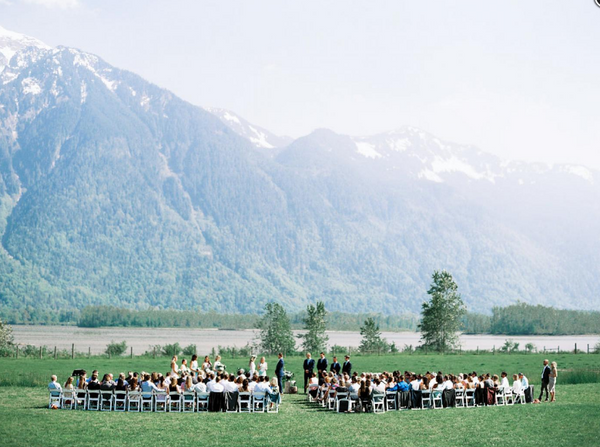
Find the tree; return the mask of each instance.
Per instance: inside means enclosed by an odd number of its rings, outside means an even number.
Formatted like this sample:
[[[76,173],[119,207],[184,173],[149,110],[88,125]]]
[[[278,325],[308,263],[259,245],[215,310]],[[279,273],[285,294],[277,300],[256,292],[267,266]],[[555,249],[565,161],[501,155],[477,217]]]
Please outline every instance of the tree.
[[[457,333],[461,327],[461,319],[466,312],[466,308],[460,296],[457,291],[458,288],[450,273],[444,270],[442,271],[435,271],[432,276],[433,281],[428,293],[431,297],[430,301],[422,303],[422,317],[419,326],[423,343],[422,347],[442,352],[454,348],[458,343],[458,338]]]
[[[382,351],[387,352],[389,347],[386,340],[381,337],[381,333],[379,327],[375,322],[373,318],[370,317],[365,320],[364,325],[360,329],[360,333],[363,337],[359,348],[361,352],[375,352]]]
[[[4,324],[0,319],[0,355],[3,355],[2,352],[6,353],[6,355],[10,355],[8,353],[12,353],[12,349],[14,345],[14,338],[12,332],[12,328],[8,325]]]
[[[275,354],[279,352],[286,353],[290,353],[295,351],[295,342],[290,321],[284,308],[280,304],[271,302],[265,305],[265,312],[261,319],[257,322],[256,326],[260,331],[260,344],[263,350],[268,353]]]
[[[125,340],[120,343],[116,343],[118,342],[111,341],[107,346],[105,353],[110,356],[119,356],[125,353],[127,349],[127,345]]]
[[[326,318],[327,313],[323,302],[319,301],[314,305],[307,305],[307,316],[303,318],[304,328],[307,332],[303,334],[298,335],[298,338],[303,339],[302,346],[305,351],[310,352],[318,352],[325,351],[327,343],[329,339],[325,332],[327,323]]]

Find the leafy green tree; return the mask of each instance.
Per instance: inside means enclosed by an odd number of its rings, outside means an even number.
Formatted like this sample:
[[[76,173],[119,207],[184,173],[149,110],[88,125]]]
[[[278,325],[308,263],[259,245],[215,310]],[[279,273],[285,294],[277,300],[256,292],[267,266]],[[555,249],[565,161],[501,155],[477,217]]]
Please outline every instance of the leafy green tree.
[[[373,318],[370,317],[365,320],[364,325],[360,329],[360,333],[363,337],[359,347],[361,352],[375,352],[382,351],[387,352],[389,348],[386,340],[381,337],[381,333],[379,327],[375,322]]]
[[[14,338],[12,332],[12,328],[8,325],[4,323],[0,319],[0,356],[3,356],[12,354],[12,350],[14,345]]]
[[[457,291],[458,287],[448,271],[434,271],[432,277],[433,281],[428,293],[431,297],[430,301],[424,302],[422,306],[422,318],[419,327],[423,343],[422,347],[442,352],[456,347],[458,343],[458,337],[457,332],[461,329],[462,319],[466,312],[466,307]]]
[[[120,343],[116,343],[118,342],[111,341],[107,346],[105,352],[107,355],[114,356],[119,356],[124,354],[127,349],[127,345],[125,340]]]
[[[256,327],[260,330],[260,344],[262,349],[266,352],[271,354],[275,354],[279,352],[286,353],[294,352],[295,348],[295,342],[290,321],[284,308],[278,303],[270,302],[265,305],[265,312],[261,319],[256,323]]]
[[[299,335],[297,337],[303,340],[302,345],[303,349],[308,352],[315,352],[325,351],[329,337],[325,334],[327,323],[326,319],[327,313],[323,302],[319,301],[314,305],[307,305],[307,314],[305,318],[303,318],[304,328],[307,332]]]

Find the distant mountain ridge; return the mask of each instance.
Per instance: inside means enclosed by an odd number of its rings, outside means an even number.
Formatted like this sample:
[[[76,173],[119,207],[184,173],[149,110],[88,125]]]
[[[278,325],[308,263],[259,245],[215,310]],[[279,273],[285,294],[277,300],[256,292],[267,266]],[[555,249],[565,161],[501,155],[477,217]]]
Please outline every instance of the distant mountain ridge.
[[[600,189],[598,172],[578,166],[505,162],[474,147],[445,142],[410,126],[376,136],[350,137],[322,129],[290,142],[225,110],[195,107],[132,73],[112,67],[97,56],[73,48],[55,47],[0,29],[0,53],[6,55],[0,73],[0,316],[15,312],[32,314],[43,309],[81,308],[90,304],[110,304],[135,309],[152,307],[255,313],[272,299],[295,311],[320,298],[330,310],[349,312],[418,312],[433,270],[445,268],[453,273],[470,310],[484,311],[519,300],[565,308],[600,309]]]

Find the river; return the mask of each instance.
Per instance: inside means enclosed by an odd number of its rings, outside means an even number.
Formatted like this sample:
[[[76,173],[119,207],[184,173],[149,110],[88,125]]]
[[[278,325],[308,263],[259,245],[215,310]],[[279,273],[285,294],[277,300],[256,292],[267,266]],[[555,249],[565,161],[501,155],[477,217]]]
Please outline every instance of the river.
[[[232,346],[241,347],[256,340],[258,333],[253,330],[229,330],[174,328],[82,328],[70,326],[13,326],[15,341],[20,344],[44,345],[69,350],[74,342],[76,351],[97,354],[104,351],[110,341],[120,342],[126,340],[128,347],[133,347],[134,354],[141,354],[152,346],[169,344],[177,342],[182,346],[196,344],[199,353],[210,353],[211,349],[220,346]],[[520,344],[520,350],[528,343],[533,343],[539,351],[543,349],[552,350],[573,350],[576,343],[579,350],[586,350],[588,343],[591,350],[600,340],[600,335],[562,336],[509,336],[499,335],[460,335],[462,349],[468,350],[500,348],[508,338]],[[336,345],[347,347],[358,347],[362,338],[359,332],[328,331],[329,346]],[[394,341],[400,350],[406,345],[418,346],[420,334],[413,332],[382,332],[383,337],[390,343]],[[295,331],[296,335],[302,331]]]

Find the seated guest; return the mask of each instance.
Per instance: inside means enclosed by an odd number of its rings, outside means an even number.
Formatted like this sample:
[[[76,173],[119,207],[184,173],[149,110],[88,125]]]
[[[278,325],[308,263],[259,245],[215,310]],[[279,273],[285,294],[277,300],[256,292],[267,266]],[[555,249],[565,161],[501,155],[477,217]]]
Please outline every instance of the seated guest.
[[[445,376],[444,378],[443,387],[444,389],[449,390],[454,389],[454,383],[450,380],[449,376]]]
[[[417,391],[420,389],[421,379],[417,375],[413,376],[411,381],[410,384],[412,390]]]
[[[240,392],[244,392],[246,393],[251,391],[249,387],[249,383],[248,379],[243,379],[241,389],[240,387]]]
[[[430,390],[429,379],[427,375],[426,374],[423,378],[421,383],[419,387],[420,390]]]
[[[69,377],[65,383],[64,388],[62,389],[67,390],[72,390],[74,389],[74,385],[73,384],[74,380],[73,377]]]
[[[206,384],[202,381],[198,381],[193,387],[194,390],[198,393],[206,393],[207,391],[207,384]]]
[[[317,377],[316,373],[313,372],[309,380],[309,385],[312,384],[318,384],[319,382],[318,378]]]
[[[511,388],[507,377],[507,374],[504,370],[501,374],[501,381],[500,386],[505,389]]]
[[[128,390],[131,391],[138,391],[139,386],[137,377],[134,376],[129,383]]]
[[[527,378],[523,373],[519,373],[519,377],[521,381],[523,390],[524,389],[528,389],[529,387],[529,383]]]
[[[513,394],[518,395],[520,394],[522,388],[522,382],[519,378],[517,374],[514,374],[513,377],[513,383],[512,390]]]
[[[105,374],[102,381],[100,385],[100,390],[105,391],[110,391],[114,390],[115,386],[114,382],[110,379],[110,374]]]
[[[224,391],[224,387],[223,386],[220,382],[221,382],[221,380],[220,376],[216,376],[214,379],[207,384],[207,391],[210,392],[222,393]]]
[[[192,391],[194,387],[192,376],[193,375],[188,375],[185,380],[184,384],[182,386],[182,390],[185,391]]]
[[[84,372],[78,379],[77,384],[77,388],[81,390],[85,390],[87,387],[87,382],[88,382],[85,371]]]
[[[92,376],[90,376],[87,380],[88,384],[90,382],[91,378],[91,377],[95,375],[96,377],[96,379],[99,375],[99,374],[98,370],[93,370],[92,372]]]
[[[382,382],[381,382],[379,378],[375,378],[373,382],[374,385],[373,390],[376,391],[384,393],[385,391],[385,384]]]
[[[225,379],[221,382],[222,384],[225,392],[234,392],[238,391],[238,387],[235,383],[235,376],[234,374],[230,374],[227,381]]]
[[[358,395],[362,411],[367,412],[365,411],[370,411],[371,405],[371,383],[370,379],[365,379],[365,381],[361,383],[361,386],[359,390]]]
[[[400,380],[398,384],[398,391],[408,391],[410,386],[407,380],[404,376],[400,376]]]
[[[350,388],[350,392],[357,395],[360,388],[360,384],[357,379],[357,376],[353,376],[351,380]]]
[[[128,386],[125,381],[122,377],[119,377],[116,384],[114,388],[117,391],[127,391],[128,387]]]
[[[93,373],[87,385],[87,389],[90,390],[99,390],[100,388],[100,383],[99,383],[97,374]]]
[[[176,393],[181,394],[181,389],[176,380],[171,380],[171,381],[168,388],[168,392],[171,393]]]

